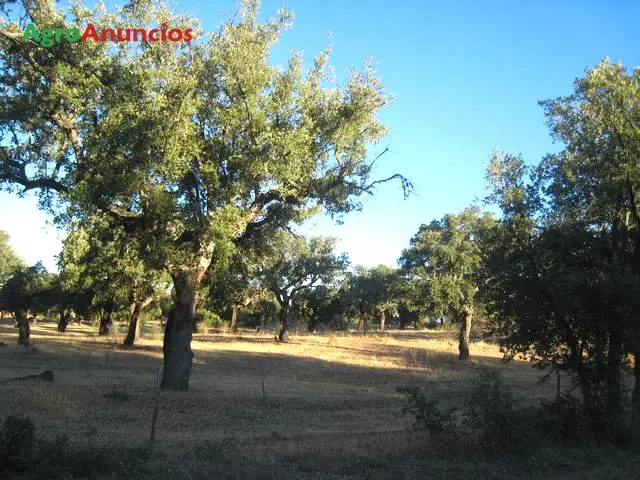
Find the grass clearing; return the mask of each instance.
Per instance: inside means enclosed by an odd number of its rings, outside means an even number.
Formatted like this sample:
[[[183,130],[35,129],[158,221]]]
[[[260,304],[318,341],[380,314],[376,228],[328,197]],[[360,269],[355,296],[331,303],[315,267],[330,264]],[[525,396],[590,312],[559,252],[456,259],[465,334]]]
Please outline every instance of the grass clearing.
[[[456,461],[426,455],[434,448],[423,434],[408,431],[413,419],[400,413],[407,397],[395,391],[398,386],[418,384],[443,403],[460,401],[480,366],[499,370],[516,395],[530,402],[554,396],[554,382],[539,384],[540,371],[523,362],[503,363],[496,344],[473,342],[471,362],[457,361],[457,340],[449,333],[407,330],[376,334],[299,334],[288,345],[274,342],[273,333],[203,334],[194,335],[195,359],[189,392],[162,391],[154,452],[145,458],[136,478],[360,478],[420,478],[424,468],[440,479],[467,473],[472,478],[509,478],[514,467],[484,460]],[[139,346],[130,349],[119,347],[125,332],[122,324],[111,337],[98,337],[97,328],[73,323],[65,334],[58,333],[54,322],[40,321],[32,328],[33,349],[16,345],[17,331],[7,318],[0,325],[0,340],[9,344],[0,349],[0,381],[49,369],[55,372],[54,382],[14,381],[0,385],[0,416],[23,415],[34,420],[38,434],[47,439],[68,434],[70,448],[100,448],[130,452],[145,448],[149,439],[157,372],[162,360],[162,337],[158,326],[147,330]],[[598,470],[590,462],[580,464],[558,452],[551,464],[575,464],[579,472]],[[492,464],[499,476],[486,476]]]

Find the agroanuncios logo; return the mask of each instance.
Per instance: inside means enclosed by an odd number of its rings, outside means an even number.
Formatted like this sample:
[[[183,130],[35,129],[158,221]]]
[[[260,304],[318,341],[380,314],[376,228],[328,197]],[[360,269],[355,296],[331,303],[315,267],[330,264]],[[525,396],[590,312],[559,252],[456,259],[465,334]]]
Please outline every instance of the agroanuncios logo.
[[[44,47],[48,48],[59,42],[75,43],[80,41],[113,42],[129,42],[133,41],[152,42],[190,42],[193,38],[192,29],[168,28],[166,23],[162,23],[160,27],[148,30],[141,28],[104,28],[98,29],[90,22],[83,31],[77,28],[47,28],[39,29],[33,23],[27,26],[21,37],[23,41],[31,40]]]

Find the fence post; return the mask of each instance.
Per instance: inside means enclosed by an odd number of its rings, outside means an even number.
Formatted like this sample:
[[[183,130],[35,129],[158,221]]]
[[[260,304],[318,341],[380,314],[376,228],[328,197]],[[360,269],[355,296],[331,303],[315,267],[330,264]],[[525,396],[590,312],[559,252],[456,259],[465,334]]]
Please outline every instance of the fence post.
[[[159,408],[160,396],[160,390],[162,375],[162,367],[158,367],[156,377],[156,389],[155,403],[152,417],[150,437],[149,444],[149,448],[153,447],[155,441],[156,427],[157,420]]]

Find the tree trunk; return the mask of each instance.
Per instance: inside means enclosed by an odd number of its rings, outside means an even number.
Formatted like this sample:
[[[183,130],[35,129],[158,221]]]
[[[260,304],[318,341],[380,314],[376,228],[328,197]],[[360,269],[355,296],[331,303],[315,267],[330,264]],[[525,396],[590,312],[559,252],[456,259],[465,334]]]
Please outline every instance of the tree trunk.
[[[385,311],[383,308],[379,308],[378,311],[379,325],[379,329],[380,331],[384,331],[385,327],[385,322],[386,318]]]
[[[632,431],[636,442],[640,446],[640,349],[634,352],[634,387],[632,395]]]
[[[286,303],[281,304],[280,317],[280,324],[281,328],[278,336],[278,340],[284,342],[289,342],[288,310],[288,302],[284,302]]]
[[[29,346],[30,342],[30,326],[28,318],[26,312],[20,309],[14,312],[15,319],[17,323],[19,329],[19,333],[18,344],[21,345]]]
[[[100,320],[99,330],[98,335],[109,335],[111,331],[113,324],[111,317],[111,310],[105,310],[102,314]]]
[[[405,330],[406,327],[408,323],[409,315],[406,311],[404,311],[400,313],[399,318],[399,326],[400,330]]]
[[[173,274],[174,285],[176,297],[175,304],[169,313],[165,330],[163,346],[164,362],[162,389],[179,390],[187,390],[194,356],[191,347],[191,342],[194,329],[194,323],[198,298],[198,288],[206,269],[191,272],[180,271]]]
[[[609,340],[609,346],[607,360],[608,365],[606,378],[607,390],[607,407],[609,419],[609,424],[615,432],[621,419],[622,409],[621,365],[623,353],[623,347],[622,336],[617,332],[611,332]]]
[[[59,320],[58,324],[57,329],[59,332],[63,333],[65,332],[69,322],[71,315],[71,310],[67,309],[66,309],[59,312]]]
[[[470,356],[470,351],[469,346],[471,326],[472,324],[473,310],[472,306],[465,309],[462,323],[459,338],[459,360],[469,360]]]
[[[359,306],[358,313],[359,311],[358,324],[358,329],[360,332],[364,332],[366,327],[366,317],[364,313],[363,303],[364,302],[360,301]]]
[[[316,327],[318,322],[318,320],[315,314],[315,312],[309,319],[307,326],[307,330],[311,333],[315,332]],[[333,321],[333,316],[332,319]]]
[[[133,346],[140,337],[141,324],[139,320],[140,315],[142,308],[142,302],[136,301],[131,304],[130,309],[131,314],[128,329],[127,335],[122,345],[129,346]]]
[[[358,320],[358,330],[363,333],[366,327],[366,317],[365,315],[361,310],[360,313]]]
[[[236,333],[237,331],[237,319],[238,315],[239,305],[238,303],[233,302],[231,306],[231,319],[229,327],[229,333]]]

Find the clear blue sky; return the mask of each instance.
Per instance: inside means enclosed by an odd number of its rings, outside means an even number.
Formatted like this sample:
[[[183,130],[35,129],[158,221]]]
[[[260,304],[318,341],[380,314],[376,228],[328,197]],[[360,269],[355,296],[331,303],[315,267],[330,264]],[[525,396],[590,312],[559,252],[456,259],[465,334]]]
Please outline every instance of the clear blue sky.
[[[317,221],[305,231],[339,237],[339,249],[348,252],[353,263],[369,265],[394,263],[420,225],[449,212],[459,211],[483,193],[483,172],[489,154],[496,149],[523,154],[529,162],[537,162],[545,153],[559,149],[551,142],[538,101],[571,93],[573,80],[606,56],[629,67],[640,66],[640,3],[631,1],[535,2],[453,2],[332,0],[316,1],[303,0],[273,1],[263,1],[263,17],[269,16],[284,6],[295,13],[295,22],[273,51],[273,63],[284,63],[291,50],[303,50],[308,60],[329,45],[333,47],[332,61],[339,79],[344,79],[349,69],[371,55],[378,63],[379,73],[394,101],[381,115],[392,131],[379,147],[391,146],[376,174],[383,177],[397,171],[414,180],[417,195],[405,202],[397,185],[382,186],[375,197],[367,198],[363,212],[349,214],[341,227],[323,218]],[[60,246],[52,230],[42,230],[45,218],[36,212],[35,201],[19,200],[0,193],[0,228],[10,231],[17,251],[31,263],[41,258],[49,268]],[[235,1],[210,2],[175,1],[175,9],[200,17],[205,31],[212,31],[235,10]]]

